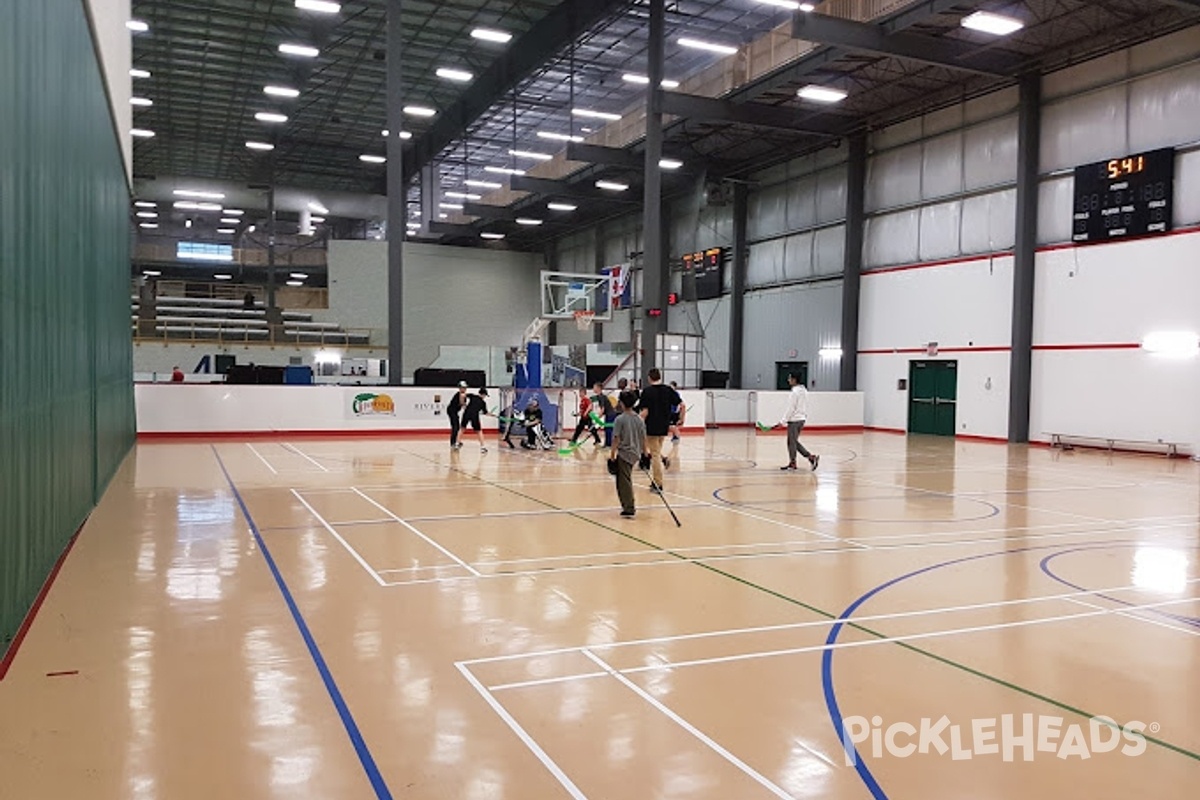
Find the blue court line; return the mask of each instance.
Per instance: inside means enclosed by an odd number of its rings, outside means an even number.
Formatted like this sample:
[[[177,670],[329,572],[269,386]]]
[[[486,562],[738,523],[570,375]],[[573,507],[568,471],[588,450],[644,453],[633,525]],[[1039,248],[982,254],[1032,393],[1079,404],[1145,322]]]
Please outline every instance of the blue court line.
[[[755,510],[767,513],[785,514],[810,518],[818,518],[818,513],[803,513],[799,511],[785,511],[763,507],[768,504],[783,505],[813,505],[817,500],[806,498],[770,498],[751,501],[731,500],[721,495],[728,490],[761,486],[777,487],[779,484],[768,482],[757,482],[728,485],[721,487],[713,491],[712,496],[720,502],[733,507]],[[848,503],[870,501],[903,500],[907,494],[917,493],[954,501],[959,500],[984,506],[988,509],[988,513],[977,516],[956,517],[945,519],[928,519],[919,521],[931,524],[939,524],[978,521],[996,516],[1000,513],[999,506],[984,500],[950,493],[932,492],[927,490],[897,487],[903,494],[895,496],[846,497],[839,499],[839,503]],[[839,514],[837,518],[844,521],[874,522],[881,523],[907,523],[913,520],[905,518],[864,518],[843,516]]]
[[[1050,562],[1060,556],[1088,550],[1089,548],[1084,547],[1065,550],[1048,555],[1040,563],[1041,571],[1052,579],[1068,587],[1085,592],[1090,592],[1090,590],[1067,580],[1061,577],[1050,568]],[[1200,618],[1171,613],[1157,609],[1139,609],[1140,612],[1162,617],[1195,627],[1200,627]],[[1093,596],[1129,607],[1137,604],[1107,595],[1098,593]],[[1124,545],[1130,547],[1145,546],[1140,544]]]
[[[833,661],[835,650],[827,647],[822,654],[822,682],[824,695],[835,733],[848,757],[852,758],[855,769],[874,800],[888,800],[888,796],[878,782],[855,747],[844,735],[844,720],[839,707],[833,682]],[[868,600],[887,589],[906,580],[943,568],[982,559],[1061,547],[1061,545],[1040,545],[967,556],[938,563],[904,574],[878,585],[857,598],[839,615],[826,640],[826,646],[836,644],[843,627],[848,624],[860,627],[850,617]],[[993,679],[1004,685],[1087,717],[1095,716],[1081,710],[999,679]],[[1102,549],[1125,546],[1137,546],[1139,542],[1099,542],[1091,547],[1078,547],[1073,550]],[[1193,758],[1200,758],[1196,754],[1147,735],[1147,740]]]
[[[215,447],[210,445],[219,466],[225,477],[261,551],[335,707],[378,799],[391,800],[392,796],[310,630],[235,484]]]

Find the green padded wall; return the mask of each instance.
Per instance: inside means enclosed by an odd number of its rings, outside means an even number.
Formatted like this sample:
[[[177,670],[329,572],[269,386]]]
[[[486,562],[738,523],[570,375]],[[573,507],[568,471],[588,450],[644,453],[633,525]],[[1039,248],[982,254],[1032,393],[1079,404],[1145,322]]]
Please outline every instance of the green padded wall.
[[[82,0],[6,0],[0,3],[0,612],[0,650],[12,638],[58,556],[92,508],[135,439],[130,324],[129,197],[123,164]]]

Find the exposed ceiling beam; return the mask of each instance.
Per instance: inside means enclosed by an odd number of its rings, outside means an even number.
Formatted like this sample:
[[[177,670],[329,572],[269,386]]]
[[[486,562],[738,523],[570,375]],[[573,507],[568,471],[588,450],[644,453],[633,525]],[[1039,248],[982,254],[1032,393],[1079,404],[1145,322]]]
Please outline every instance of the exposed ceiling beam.
[[[636,205],[641,205],[640,192],[632,193],[639,196],[638,199],[623,197],[619,194],[576,184],[560,181],[524,176],[513,176],[510,180],[510,188],[515,191],[523,191],[545,196],[598,200],[617,203]]]
[[[485,220],[513,220],[518,216],[525,216],[507,207],[471,202],[463,202],[463,214]]]
[[[1160,0],[1160,2],[1180,8],[1195,11],[1200,11],[1200,0]]]
[[[443,110],[432,126],[414,142],[414,147],[405,156],[403,173],[408,181],[439,155],[442,150],[457,140],[465,130],[565,47],[603,19],[629,4],[632,0],[565,0],[524,34],[512,42],[492,66],[483,72],[455,103]]]
[[[983,52],[968,43],[906,33],[887,34],[877,25],[852,21],[815,13],[795,15],[792,37],[851,50],[898,57],[926,64],[995,77],[1007,77],[1017,65],[1010,60],[988,51]]]
[[[663,113],[692,119],[734,123],[747,126],[780,129],[819,137],[838,136],[845,134],[845,124],[825,119],[813,118],[810,113],[784,107],[752,103],[737,103],[729,101],[673,92],[663,91]]]
[[[566,159],[572,161],[626,167],[641,169],[644,164],[644,155],[624,149],[583,143],[569,142],[566,149]]]

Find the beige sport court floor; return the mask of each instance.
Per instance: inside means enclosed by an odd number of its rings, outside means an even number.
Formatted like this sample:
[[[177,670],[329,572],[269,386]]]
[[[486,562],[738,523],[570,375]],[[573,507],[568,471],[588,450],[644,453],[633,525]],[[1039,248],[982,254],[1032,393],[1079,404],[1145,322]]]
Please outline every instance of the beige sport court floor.
[[[812,435],[806,441],[823,457],[819,471],[785,474],[783,438],[727,429],[683,437],[665,482],[680,528],[639,478],[637,518],[621,519],[601,455],[587,445],[572,456],[472,446],[453,454],[442,439],[139,443],[81,532],[0,685],[0,796],[7,798],[461,798],[468,800],[580,798],[945,798],[1196,798],[1200,792],[1200,515],[1200,465],[1185,460],[867,433]],[[869,738],[847,749],[853,718]]]

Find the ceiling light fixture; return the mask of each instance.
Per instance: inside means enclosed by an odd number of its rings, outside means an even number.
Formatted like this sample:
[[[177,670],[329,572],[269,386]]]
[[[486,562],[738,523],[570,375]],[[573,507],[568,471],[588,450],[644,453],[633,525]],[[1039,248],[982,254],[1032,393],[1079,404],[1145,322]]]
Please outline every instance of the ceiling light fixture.
[[[129,132],[133,137],[142,138],[151,138],[155,136],[155,132],[147,129],[134,128]]]
[[[222,210],[223,214],[230,216],[240,216],[245,214],[244,210],[226,208]]]
[[[294,287],[303,287],[303,281],[295,280],[288,280],[286,283],[287,286]]]
[[[273,96],[289,98],[296,98],[300,94],[299,90],[293,88],[280,86],[268,85],[263,90],[265,94]]]
[[[481,232],[480,235],[481,238],[489,240],[501,240],[505,238],[505,234],[501,233],[493,232]]]
[[[679,45],[686,48],[703,50],[725,55],[733,55],[738,52],[738,48],[733,46],[699,40],[686,37],[682,37],[677,40]]]
[[[571,135],[559,133],[542,131],[538,131],[536,135],[540,138],[555,141],[578,142],[583,142],[584,137],[577,135]]]
[[[329,2],[326,0],[295,0],[295,7],[298,9],[329,14],[335,14],[340,12],[341,8],[340,4],[335,2]]]
[[[443,193],[445,197],[475,201],[483,199],[480,195],[472,193],[468,193],[453,191],[447,191]]]
[[[525,175],[525,171],[520,169],[500,167],[490,166],[485,166],[484,170],[489,173],[516,176],[521,176]]]
[[[213,275],[214,280],[232,280],[232,275],[227,273],[218,273]]]
[[[548,210],[569,212],[577,210],[577,206],[572,204],[559,202],[551,202],[547,204]]]
[[[130,104],[134,106],[145,107],[149,107],[153,105],[153,101],[149,98],[137,97],[130,97]]]
[[[159,216],[157,212],[142,211],[136,213],[137,218],[151,219],[155,219]]]
[[[217,233],[226,235],[233,234],[237,231],[232,228],[218,228]]]
[[[519,217],[515,220],[517,224],[527,226],[538,226],[543,224],[543,220],[532,218]]]
[[[472,80],[474,76],[471,72],[452,68],[437,68],[435,74],[439,77],[458,82],[468,82]]]
[[[1003,36],[1011,34],[1023,28],[1025,23],[1015,18],[984,11],[978,11],[962,19],[961,23],[962,27],[997,36]]]
[[[403,112],[409,115],[419,117],[432,117],[436,115],[436,110],[431,108],[420,106],[411,106],[403,106]]]
[[[148,270],[143,270],[143,275],[150,277],[157,277],[162,275],[161,271],[157,270]]]
[[[502,184],[494,182],[468,179],[469,180],[464,180],[464,184],[469,187],[491,189],[499,189],[504,188]]]
[[[146,201],[135,201],[134,206],[141,208],[157,208],[157,202]]]
[[[550,161],[554,156],[538,152],[521,150],[509,150],[509,154],[515,157],[543,161]]]
[[[216,200],[225,198],[225,194],[218,192],[211,192],[198,190],[178,189],[172,192],[176,196],[194,199]]]
[[[318,214],[330,214],[329,210],[318,202],[314,201],[308,203],[307,207],[309,210]]]
[[[221,207],[219,204],[190,201],[178,201],[173,204],[174,208],[182,210],[205,211],[220,211]]]
[[[256,120],[267,123],[284,123],[288,121],[288,117],[285,115],[272,112],[257,112],[255,115]]]
[[[439,208],[450,210],[460,211],[465,207],[461,204],[455,203],[439,202]]]
[[[325,222],[326,218],[322,216],[310,216],[310,222],[314,224],[320,224]]]
[[[308,58],[315,58],[319,56],[319,50],[313,47],[304,45],[289,43],[283,43],[278,46],[278,51],[282,54]]]
[[[802,4],[796,0],[757,0],[757,2],[767,5],[783,8],[794,11],[798,10],[802,10]],[[806,10],[812,10],[811,7]]]
[[[139,226],[146,229],[158,229],[158,223],[143,222]]]
[[[150,78],[152,72],[141,69],[133,68],[129,70],[130,78],[143,79]]]
[[[471,31],[472,38],[484,41],[498,43],[507,43],[513,38],[511,33],[493,29],[477,28]]]
[[[665,170],[675,170],[680,168],[684,165],[682,161],[674,159],[664,158],[659,161],[659,168]]]
[[[628,190],[629,185],[613,181],[599,180],[595,182],[595,187],[605,190],[622,192]]]
[[[308,278],[308,274],[300,272],[293,272],[288,276],[292,279],[297,280],[304,280]]]
[[[849,94],[845,91],[833,88],[811,84],[800,89],[797,93],[798,97],[815,102],[831,104],[840,102],[845,99]]]
[[[623,75],[623,80],[627,82],[642,85],[648,85],[650,81],[648,76],[639,74],[627,73]],[[680,84],[677,80],[663,79],[660,84],[660,88],[671,89],[679,88]]]
[[[401,140],[407,140],[412,138],[412,132],[402,130],[399,135]],[[389,137],[389,130],[385,129],[381,131],[383,137]]]
[[[270,151],[274,149],[274,145],[269,143],[254,141],[246,141],[245,146],[249,149],[263,151]]]
[[[603,112],[587,109],[573,108],[572,114],[580,117],[600,119],[611,121],[619,121],[622,115],[608,112]]]
[[[135,33],[143,33],[148,31],[149,27],[146,22],[139,20],[127,20],[126,25],[127,29]]]
[[[235,225],[240,224],[241,220],[235,217],[224,217],[220,219],[221,223],[227,224],[231,224]]]
[[[367,154],[363,154],[359,156],[359,160],[366,163],[378,164],[382,164],[386,162],[386,157],[377,155]]]

